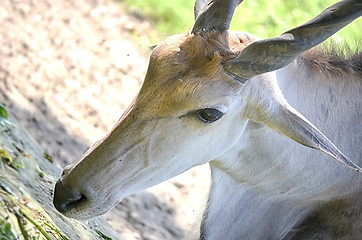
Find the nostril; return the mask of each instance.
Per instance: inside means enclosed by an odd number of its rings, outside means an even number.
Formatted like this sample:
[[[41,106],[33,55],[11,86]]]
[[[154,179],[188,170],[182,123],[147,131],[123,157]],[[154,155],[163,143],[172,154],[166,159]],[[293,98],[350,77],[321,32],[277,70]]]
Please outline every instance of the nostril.
[[[55,186],[53,199],[53,203],[55,207],[58,211],[63,213],[69,211],[77,206],[86,200],[86,196],[83,194],[79,192],[77,192],[73,190],[68,186],[64,185],[61,180],[58,180],[58,181]]]
[[[77,195],[77,197],[73,199],[69,199],[69,201],[63,203],[61,207],[61,208],[63,211],[64,212],[68,211],[74,208],[86,199],[85,195],[83,194],[79,194],[81,195]]]

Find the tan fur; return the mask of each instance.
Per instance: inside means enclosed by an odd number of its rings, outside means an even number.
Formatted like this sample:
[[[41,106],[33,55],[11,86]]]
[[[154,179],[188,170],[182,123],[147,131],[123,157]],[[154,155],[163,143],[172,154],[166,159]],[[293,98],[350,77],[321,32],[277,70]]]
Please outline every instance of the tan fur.
[[[148,74],[153,74],[155,68],[160,69],[167,68],[167,73],[165,73],[165,78],[173,80],[190,74],[190,73],[206,75],[213,74],[213,71],[220,70],[220,66],[225,62],[235,57],[251,40],[251,39],[233,32],[227,33],[221,33],[217,31],[212,31],[201,35],[187,34],[181,34],[170,38],[160,45],[156,47],[152,54],[150,66],[148,70]],[[156,64],[152,64],[152,61],[157,61],[157,68]],[[245,42],[247,44],[239,44]]]
[[[151,56],[148,70],[145,79],[144,84],[139,95],[137,104],[143,111],[149,111],[144,115],[159,117],[172,116],[174,111],[177,116],[183,111],[189,111],[199,105],[211,98],[215,98],[218,94],[223,95],[238,91],[238,83],[230,78],[225,72],[223,68],[223,63],[234,57],[249,44],[256,39],[253,35],[235,32],[226,32],[222,33],[214,31],[200,35],[188,34],[190,33],[176,35],[167,39],[155,48]],[[150,101],[162,102],[162,108],[155,109],[149,106],[158,106],[158,103],[150,104]],[[219,82],[220,79],[230,79],[230,81]],[[207,96],[207,92],[212,92],[213,96]],[[142,102],[149,107],[144,108]],[[203,89],[209,89],[206,93]],[[158,90],[163,88],[163,92]]]
[[[362,79],[362,52],[359,52],[359,50],[352,50],[346,45],[342,48],[334,44],[326,45],[319,46],[310,50],[303,54],[300,58],[306,65],[310,67],[310,70],[322,75],[330,76],[331,78],[350,79],[345,77],[347,75],[351,76],[355,79]]]

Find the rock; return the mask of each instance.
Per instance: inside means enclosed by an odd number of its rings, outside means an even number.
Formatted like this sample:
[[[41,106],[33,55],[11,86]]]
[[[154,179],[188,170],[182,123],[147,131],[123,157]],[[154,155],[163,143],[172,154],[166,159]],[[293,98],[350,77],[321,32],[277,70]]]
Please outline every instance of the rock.
[[[0,117],[0,140],[1,164],[0,177],[0,239],[15,239],[19,236],[37,239],[80,239],[84,240],[91,239],[102,239],[106,236],[114,240],[121,239],[118,235],[103,218],[98,218],[87,222],[83,222],[67,218],[60,214],[52,205],[52,196],[55,183],[61,173],[61,169],[45,155],[43,150],[39,146],[22,127],[19,126],[11,116],[9,120]],[[11,161],[4,161],[4,158],[11,158]],[[2,230],[7,229],[6,235]]]

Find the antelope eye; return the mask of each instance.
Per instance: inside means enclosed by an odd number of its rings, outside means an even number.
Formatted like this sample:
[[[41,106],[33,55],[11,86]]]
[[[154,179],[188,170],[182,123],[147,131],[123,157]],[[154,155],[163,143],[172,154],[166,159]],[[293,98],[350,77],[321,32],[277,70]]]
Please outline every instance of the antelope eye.
[[[222,117],[223,115],[224,114],[220,111],[216,109],[210,108],[206,108],[198,111],[198,116],[201,121],[205,123],[211,123],[216,121]]]

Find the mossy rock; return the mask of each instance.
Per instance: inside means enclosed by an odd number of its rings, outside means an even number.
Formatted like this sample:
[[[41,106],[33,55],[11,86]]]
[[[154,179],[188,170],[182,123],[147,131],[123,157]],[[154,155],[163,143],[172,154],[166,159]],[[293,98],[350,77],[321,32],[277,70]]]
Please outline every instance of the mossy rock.
[[[22,129],[10,115],[8,118],[0,118],[0,239],[4,240],[33,239],[76,240],[111,239],[115,240],[120,238],[107,222],[102,218],[84,222],[67,218],[57,212],[52,203],[52,196],[55,183],[61,173],[61,170],[39,146],[24,129]]]

